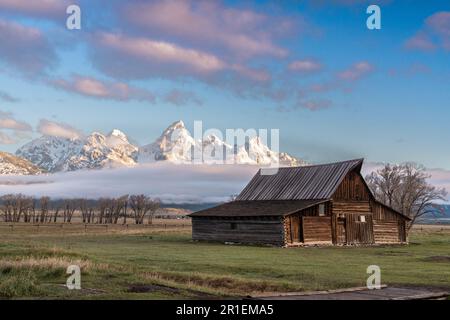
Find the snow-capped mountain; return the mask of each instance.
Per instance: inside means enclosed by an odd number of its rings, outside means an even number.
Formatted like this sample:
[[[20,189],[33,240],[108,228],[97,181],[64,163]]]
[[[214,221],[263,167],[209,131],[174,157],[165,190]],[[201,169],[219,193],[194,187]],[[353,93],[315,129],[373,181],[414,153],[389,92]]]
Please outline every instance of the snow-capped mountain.
[[[9,153],[4,152],[0,152],[0,174],[3,175],[11,174],[12,175],[33,175],[42,173],[42,170],[30,162],[24,159],[15,156]]]
[[[16,151],[16,155],[29,161],[48,172],[71,171],[82,169],[95,169],[125,166],[133,166],[139,163],[146,163],[160,161],[168,161],[174,163],[203,163],[207,164],[220,163],[232,164],[269,165],[279,162],[283,166],[296,166],[306,164],[301,160],[297,159],[285,153],[278,153],[273,151],[258,137],[252,137],[243,145],[230,145],[215,135],[209,135],[202,139],[194,139],[181,120],[170,125],[155,142],[141,147],[132,144],[124,133],[117,129],[106,135],[96,132],[84,137],[71,139],[51,136],[43,136],[28,143]]]
[[[276,164],[279,160],[280,165],[287,166],[294,166],[305,165],[304,161],[293,157],[285,153],[278,153],[273,151],[266,145],[262,142],[260,137],[251,137],[246,144],[240,146],[228,144],[215,135],[209,135],[202,139],[195,140],[185,127],[183,121],[177,121],[168,127],[154,143],[141,147],[139,150],[138,162],[142,163],[163,160],[167,160],[177,163],[190,163],[194,162],[211,164],[214,163],[239,164],[264,165]]]
[[[116,129],[106,136],[100,133],[95,132],[86,137],[70,139],[50,136],[43,136],[25,145],[16,151],[16,155],[26,159],[49,172],[66,171],[72,171],[82,169],[96,169],[108,167],[127,166],[135,165],[138,152],[138,148],[129,142],[127,136],[119,130]]]

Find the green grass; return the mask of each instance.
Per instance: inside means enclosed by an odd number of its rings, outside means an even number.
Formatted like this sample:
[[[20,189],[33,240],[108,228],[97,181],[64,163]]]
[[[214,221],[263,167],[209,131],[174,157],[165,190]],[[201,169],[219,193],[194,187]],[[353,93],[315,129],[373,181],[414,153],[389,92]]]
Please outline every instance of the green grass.
[[[437,287],[450,287],[450,230],[439,230],[416,232],[410,236],[410,245],[377,247],[334,247],[280,248],[191,242],[189,229],[147,229],[132,233],[122,232],[76,233],[63,234],[57,230],[42,233],[25,230],[11,230],[0,228],[0,298],[127,299],[156,299],[237,297],[257,292],[320,290],[359,286],[364,286],[367,278],[366,267],[373,264],[380,266],[383,284]],[[79,264],[82,270],[82,290],[69,290],[64,286],[67,276],[64,271],[69,264]]]

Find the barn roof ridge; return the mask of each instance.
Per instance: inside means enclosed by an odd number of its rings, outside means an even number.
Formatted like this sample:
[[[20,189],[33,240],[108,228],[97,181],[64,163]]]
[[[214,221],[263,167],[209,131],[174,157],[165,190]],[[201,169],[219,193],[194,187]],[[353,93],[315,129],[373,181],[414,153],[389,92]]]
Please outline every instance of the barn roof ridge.
[[[333,194],[346,175],[352,170],[362,166],[364,159],[357,159],[331,163],[307,166],[281,168],[275,174],[267,175],[262,174],[260,169],[238,196],[235,200],[307,200],[326,199],[331,198]]]
[[[295,169],[310,168],[315,167],[328,166],[340,164],[355,162],[360,162],[361,164],[364,160],[364,158],[356,158],[354,159],[342,161],[338,161],[329,163],[309,164],[301,166],[288,166],[280,167],[277,169]],[[275,168],[262,168],[259,170],[266,170],[264,169],[270,170]]]

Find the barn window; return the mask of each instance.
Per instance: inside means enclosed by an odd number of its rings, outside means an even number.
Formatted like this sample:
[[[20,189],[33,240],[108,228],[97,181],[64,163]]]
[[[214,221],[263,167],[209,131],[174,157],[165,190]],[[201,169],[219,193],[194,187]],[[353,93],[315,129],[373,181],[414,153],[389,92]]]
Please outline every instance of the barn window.
[[[232,230],[236,230],[237,228],[237,223],[233,222],[231,223],[230,224],[230,229]]]
[[[319,216],[325,216],[325,204],[320,204],[319,207]]]
[[[366,219],[364,215],[360,215],[359,217],[359,221],[362,222],[366,222]]]

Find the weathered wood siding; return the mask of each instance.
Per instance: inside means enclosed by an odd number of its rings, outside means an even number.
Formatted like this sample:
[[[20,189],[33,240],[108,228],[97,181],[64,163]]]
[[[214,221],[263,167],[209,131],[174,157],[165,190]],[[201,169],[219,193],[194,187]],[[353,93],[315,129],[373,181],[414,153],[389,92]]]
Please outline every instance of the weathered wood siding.
[[[371,203],[371,207],[373,214],[374,220],[405,220],[401,216],[394,211],[387,207],[377,202],[372,200]]]
[[[334,214],[347,213],[351,212],[352,213],[371,213],[371,209],[369,201],[344,201],[340,200],[342,201],[333,201],[332,205],[333,211]]]
[[[389,220],[382,221],[384,220],[374,220],[374,237],[376,243],[395,243],[400,242],[399,229],[398,221],[394,220],[388,221]]]
[[[329,217],[313,217],[303,216],[302,218],[303,234],[303,239],[305,244],[310,243],[332,243],[332,239],[331,218]]]
[[[284,228],[283,219],[280,217],[269,218],[267,217],[258,219],[258,217],[246,219],[229,219],[192,217],[192,236],[193,240],[200,240],[226,242],[261,244],[284,245]]]
[[[371,201],[371,205],[373,213],[374,227],[374,235],[376,243],[407,243],[406,219],[388,207],[374,201]]]
[[[286,216],[284,220],[285,228],[285,244],[287,245],[300,242],[304,242],[303,231],[303,222],[302,217],[319,217],[319,204],[314,206],[300,211],[300,212]],[[325,217],[331,217],[332,207],[331,202],[323,203],[324,207],[324,211]]]
[[[360,173],[356,171],[352,171],[345,177],[333,196],[332,207],[332,227],[333,243],[338,244],[344,243],[349,244],[395,243],[407,242],[405,218],[400,215],[388,207],[380,204],[374,200]],[[365,218],[365,222],[360,222],[362,214]]]
[[[369,201],[370,193],[360,173],[356,171],[352,171],[348,173],[339,186],[333,196],[334,201],[344,200],[349,201],[363,201],[361,200]]]
[[[346,215],[345,220],[346,238],[347,244],[370,244],[374,243],[373,230],[373,226],[372,215],[370,214],[351,213]],[[361,222],[360,219],[361,215],[365,217],[365,222]]]

